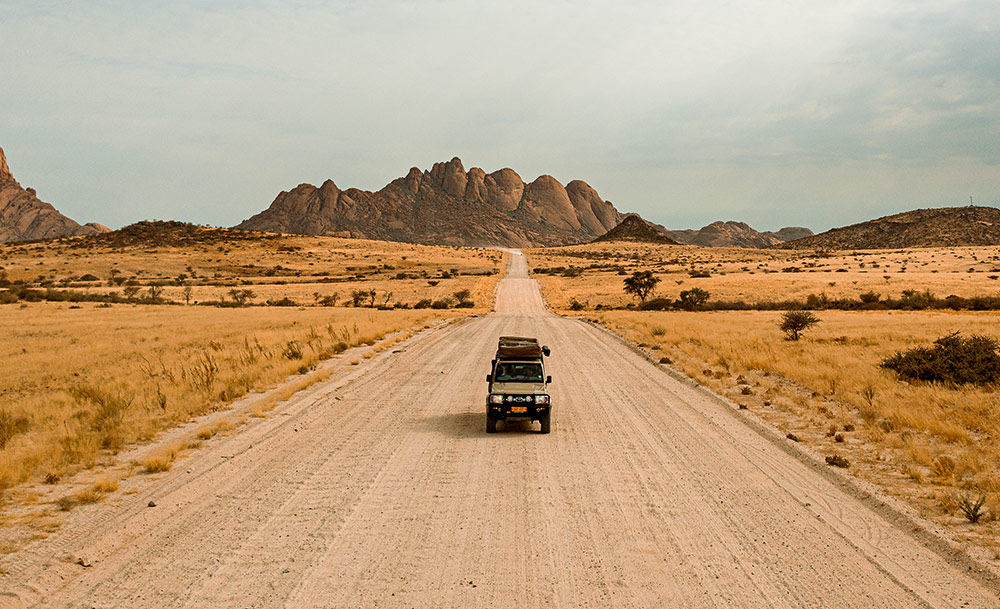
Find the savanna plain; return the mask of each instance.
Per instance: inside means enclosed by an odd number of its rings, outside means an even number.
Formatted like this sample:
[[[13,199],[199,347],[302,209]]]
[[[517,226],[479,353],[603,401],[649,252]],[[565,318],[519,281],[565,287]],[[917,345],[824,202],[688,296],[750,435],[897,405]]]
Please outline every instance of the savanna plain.
[[[880,366],[886,358],[916,347],[926,347],[948,335],[1000,337],[1000,313],[975,308],[1000,296],[1000,247],[980,247],[828,252],[785,250],[755,250],[621,243],[528,250],[529,256],[547,303],[562,315],[576,315],[608,328],[636,344],[657,361],[709,387],[773,425],[789,438],[846,467],[852,474],[884,488],[948,530],[973,553],[995,562],[1000,558],[1000,396],[996,386],[912,381]],[[669,302],[672,310],[641,310],[643,302],[623,290],[624,279],[647,270],[660,280],[646,298],[647,303]],[[810,310],[820,321],[793,341],[779,328],[784,309]],[[701,300],[684,304],[684,293],[701,295]]]
[[[293,395],[408,343],[414,336],[490,312],[509,255],[493,249],[425,246],[329,238],[265,235],[159,223],[102,236],[0,246],[0,458],[3,550],[9,553],[55,533],[76,508],[138,491],[221,435],[242,433],[270,417]],[[844,252],[803,252],[616,243],[526,250],[527,263],[550,311],[608,328],[673,376],[691,378],[777,431],[793,446],[895,497],[973,558],[1000,569],[1000,401],[996,387],[908,381],[879,365],[889,356],[952,334],[1000,336],[1000,314],[975,308],[1000,294],[1000,248],[956,248]],[[792,341],[777,326],[787,309],[811,311],[820,321]],[[648,270],[658,281],[642,299],[623,290],[625,279]],[[445,460],[464,438],[451,438],[433,458]],[[440,416],[463,428],[479,421],[461,414]],[[634,467],[624,451],[606,466]],[[527,318],[511,318],[510,328],[526,328]],[[552,479],[550,487],[573,490],[568,482]],[[612,514],[622,507],[606,504],[599,514]],[[391,516],[359,515],[376,523]],[[404,444],[404,452],[419,453],[421,448]],[[609,476],[611,486],[628,483]],[[580,417],[608,416],[588,411]]]
[[[503,255],[495,250],[254,234],[167,223],[144,223],[107,236],[0,246],[0,290],[6,302],[0,306],[0,462],[1,548],[10,551],[57,528],[63,513],[117,491],[124,478],[168,470],[178,455],[197,447],[204,440],[265,415],[282,398],[330,376],[324,361],[354,366],[418,332],[458,317],[481,314],[491,309]],[[222,413],[190,432],[123,464],[118,456],[134,445],[152,443],[163,432],[211,413]],[[245,409],[232,409],[233,403],[246,395],[261,396]]]

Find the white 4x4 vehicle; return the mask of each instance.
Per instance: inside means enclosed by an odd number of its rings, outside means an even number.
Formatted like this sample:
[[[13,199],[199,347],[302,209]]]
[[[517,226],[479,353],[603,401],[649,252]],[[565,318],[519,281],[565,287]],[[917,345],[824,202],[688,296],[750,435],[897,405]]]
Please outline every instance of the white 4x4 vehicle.
[[[551,400],[546,385],[551,382],[551,377],[545,374],[544,357],[551,355],[548,346],[540,346],[536,338],[504,336],[499,338],[496,354],[491,364],[491,373],[487,375],[488,388],[486,426],[487,433],[496,433],[496,422],[514,419],[524,419],[541,422],[541,433],[549,433],[551,428]]]

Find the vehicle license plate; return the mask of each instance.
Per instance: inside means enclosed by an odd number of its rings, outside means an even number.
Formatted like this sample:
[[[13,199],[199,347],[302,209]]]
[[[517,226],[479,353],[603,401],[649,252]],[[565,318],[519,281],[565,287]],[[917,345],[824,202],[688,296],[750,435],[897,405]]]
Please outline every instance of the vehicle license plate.
[[[511,412],[514,413],[526,413],[527,411],[527,407],[525,406],[515,406],[511,407]]]

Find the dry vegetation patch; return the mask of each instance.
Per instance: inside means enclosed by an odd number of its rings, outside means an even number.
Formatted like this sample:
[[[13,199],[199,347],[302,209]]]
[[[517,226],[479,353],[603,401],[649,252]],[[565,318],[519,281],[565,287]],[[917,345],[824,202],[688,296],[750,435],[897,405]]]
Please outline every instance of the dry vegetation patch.
[[[502,252],[481,248],[442,247],[332,238],[260,234],[171,223],[142,223],[109,235],[0,245],[0,304],[0,330],[6,338],[0,348],[0,492],[30,480],[56,483],[82,468],[100,465],[129,444],[146,441],[162,430],[221,408],[243,395],[276,385],[291,375],[302,375],[286,389],[295,392],[330,375],[313,371],[319,362],[361,345],[371,346],[390,335],[400,340],[437,319],[490,311],[503,263]],[[179,452],[190,446],[149,456],[145,471],[166,471]],[[283,392],[256,405],[253,415],[263,416],[287,395]],[[197,432],[197,439],[209,439],[231,423],[218,423]]]
[[[108,234],[20,244],[0,244],[0,302],[16,302],[31,299],[65,300],[87,298],[142,303],[171,302],[184,304],[306,306],[414,307],[423,300],[455,307],[465,300],[467,307],[483,311],[490,310],[498,276],[502,269],[502,253],[494,249],[423,245],[336,238],[268,234],[162,223],[144,223]],[[455,297],[467,289],[467,299]],[[355,292],[365,295],[355,300]]]
[[[823,297],[861,300],[872,291],[884,298],[897,298],[906,290],[934,293],[940,299],[952,294],[965,298],[1000,296],[1000,249],[992,247],[853,252],[802,252],[741,250],[617,243],[531,251],[530,262],[548,303],[561,312],[582,315],[645,347],[654,359],[670,364],[780,428],[790,440],[809,445],[834,464],[885,487],[978,546],[995,549],[1000,529],[1000,403],[996,385],[978,386],[908,381],[880,365],[889,357],[916,347],[928,347],[953,333],[1000,337],[1000,313],[939,310],[845,311],[813,309],[821,323],[807,329],[798,341],[787,340],[780,327],[781,311],[641,311],[624,309],[637,300],[624,292],[624,280],[640,271],[652,271],[660,280],[651,296],[682,300],[682,292],[699,287],[714,299],[752,302],[794,299],[819,305]]]
[[[546,302],[555,309],[569,309],[575,300],[586,309],[624,307],[637,301],[623,291],[623,280],[635,272],[652,271],[660,280],[650,297],[680,300],[682,292],[697,288],[708,292],[712,301],[756,303],[762,301],[795,300],[805,302],[811,295],[818,300],[846,299],[860,301],[864,294],[877,294],[880,299],[900,299],[906,290],[928,291],[942,299],[950,295],[966,298],[1000,295],[1000,248],[992,247],[822,252],[674,246],[618,242],[565,247],[526,250],[534,276],[541,283]]]
[[[296,374],[308,374],[318,362],[350,348],[376,341],[391,333],[420,327],[432,319],[459,314],[451,311],[378,310],[335,308],[286,309],[262,307],[239,309],[157,306],[102,308],[90,304],[75,310],[62,305],[39,303],[24,308],[8,307],[0,321],[0,330],[8,339],[0,349],[0,376],[4,379],[0,397],[0,418],[11,421],[0,464],[0,486],[6,488],[39,475],[57,480],[77,467],[95,465],[127,444],[150,439],[157,431],[219,408],[251,391],[260,391]]]
[[[1000,315],[977,313],[913,312],[823,312],[823,323],[799,341],[787,341],[778,327],[778,312],[651,312],[607,311],[589,317],[670,361],[691,377],[751,409],[781,429],[818,449],[840,465],[849,461],[854,472],[880,484],[920,506],[926,514],[953,525],[966,522],[958,507],[961,498],[985,496],[986,509],[995,515],[1000,497],[1000,448],[994,439],[1000,437],[1000,403],[995,388],[905,382],[879,364],[893,352],[929,342],[956,329],[1000,335]],[[983,539],[999,534],[1000,526],[994,523],[967,534]]]

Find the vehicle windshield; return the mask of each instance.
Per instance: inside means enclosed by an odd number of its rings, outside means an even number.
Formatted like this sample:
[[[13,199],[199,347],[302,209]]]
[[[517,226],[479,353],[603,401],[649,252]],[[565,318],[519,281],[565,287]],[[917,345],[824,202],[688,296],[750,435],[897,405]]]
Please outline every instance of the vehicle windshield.
[[[529,382],[540,383],[543,381],[541,364],[535,363],[522,363],[502,362],[497,365],[494,381],[502,383],[505,382]]]

